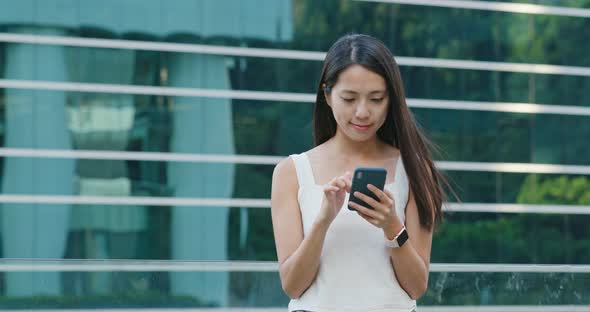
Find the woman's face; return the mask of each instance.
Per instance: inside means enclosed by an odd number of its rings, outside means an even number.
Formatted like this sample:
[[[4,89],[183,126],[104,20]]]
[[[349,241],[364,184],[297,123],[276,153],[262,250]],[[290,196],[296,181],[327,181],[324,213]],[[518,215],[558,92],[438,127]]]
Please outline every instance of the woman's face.
[[[360,65],[352,65],[341,72],[335,85],[333,86],[330,94],[326,94],[327,103],[332,109],[334,117],[338,125],[338,130],[354,141],[365,141],[374,137],[385,121],[388,111],[388,106],[389,100],[387,92],[386,82],[384,78]]]

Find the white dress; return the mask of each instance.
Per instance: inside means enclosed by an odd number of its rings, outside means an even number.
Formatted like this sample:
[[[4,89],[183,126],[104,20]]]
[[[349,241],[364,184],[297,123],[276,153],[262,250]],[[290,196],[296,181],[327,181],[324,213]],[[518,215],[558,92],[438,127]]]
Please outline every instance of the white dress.
[[[346,207],[349,195],[347,193],[344,205],[328,230],[320,258],[320,265],[318,273],[313,283],[300,298],[291,300],[289,304],[289,311],[304,310],[317,312],[346,311],[375,311],[406,312],[415,310],[416,304],[401,287],[396,278],[390,259],[389,248],[385,246],[383,231],[369,223]],[[320,209],[323,193],[322,186],[315,183],[310,163],[306,153],[291,155],[295,165],[299,183],[298,200],[302,218],[304,237],[308,234]],[[394,196],[395,206],[402,223],[405,219],[405,209],[409,193],[409,182],[400,156],[394,172],[394,182],[384,185]]]

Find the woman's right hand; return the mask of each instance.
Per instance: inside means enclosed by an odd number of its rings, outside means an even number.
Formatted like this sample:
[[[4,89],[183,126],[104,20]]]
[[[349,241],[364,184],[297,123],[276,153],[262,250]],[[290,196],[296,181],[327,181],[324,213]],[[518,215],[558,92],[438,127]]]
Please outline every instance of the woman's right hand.
[[[351,189],[352,174],[347,171],[344,175],[334,178],[323,186],[324,195],[318,217],[322,221],[326,221],[329,225],[333,221],[343,206],[346,195]]]

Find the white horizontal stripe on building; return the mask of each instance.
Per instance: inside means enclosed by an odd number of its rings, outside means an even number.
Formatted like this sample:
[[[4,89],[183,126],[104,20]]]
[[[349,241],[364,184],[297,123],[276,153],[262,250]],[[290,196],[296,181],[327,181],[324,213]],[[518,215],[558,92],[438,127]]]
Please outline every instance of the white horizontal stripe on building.
[[[118,151],[90,150],[63,150],[41,149],[5,148],[0,148],[0,156],[7,157],[23,157],[46,158],[92,159],[124,160],[133,161],[171,161],[201,163],[225,163],[238,164],[261,165],[275,165],[286,157],[276,156],[240,155],[222,154],[200,154],[178,153],[154,152]]]
[[[523,73],[540,74],[569,75],[576,76],[590,76],[590,68],[586,67],[567,66],[544,64],[518,63],[481,61],[474,61],[450,59],[424,58],[412,57],[395,57],[399,64],[405,66],[428,67],[454,69],[476,70]]]
[[[468,263],[432,263],[430,266],[430,272],[450,272],[473,273],[536,273],[590,273],[590,265],[548,264],[490,264]]]
[[[275,58],[280,59],[308,60],[313,61],[323,61],[327,53],[323,52],[279,49],[258,48],[231,46],[224,46],[195,44],[175,43],[152,41],[124,40],[125,39],[107,39],[76,37],[53,36],[26,34],[4,33],[0,33],[0,42],[4,42],[30,44],[55,45],[78,47],[103,48],[116,49],[141,50],[167,52],[205,54],[247,57]]]
[[[462,306],[444,305],[419,305],[419,312],[590,312],[590,306],[586,305],[488,305],[490,306],[480,305],[475,306],[469,305]],[[243,307],[225,308],[219,308],[111,308],[100,308],[104,311],[115,312],[286,312],[288,308],[284,307],[248,308]],[[96,312],[96,309],[33,309],[26,309],[26,311],[45,312]],[[23,310],[2,310],[5,312],[23,312]]]
[[[54,204],[87,205],[112,205],[131,206],[135,205],[150,206],[184,206],[207,207],[236,207],[259,208],[270,208],[270,200],[266,199],[219,198],[200,198],[166,197],[130,196],[123,197],[111,196],[79,196],[57,195],[34,195],[12,194],[0,194],[0,203],[23,204],[45,204],[49,205]]]
[[[550,174],[575,174],[586,175],[590,174],[590,166],[574,165],[543,164],[525,163],[503,163],[497,162],[493,163],[489,162],[471,162],[449,161],[436,161],[436,165],[440,170],[455,171],[495,172],[514,173],[527,173]]]
[[[315,96],[309,94],[297,93],[253,91],[227,90],[169,87],[149,86],[142,86],[111,84],[81,83],[46,81],[18,80],[12,80],[0,79],[0,88],[26,89],[77,92],[105,93],[114,94],[154,95],[165,96],[196,97],[226,98],[246,100],[276,101],[299,102],[315,102]]]
[[[422,312],[590,312],[590,306],[586,305],[491,305],[487,306],[483,305],[473,306],[465,305],[467,306],[444,306],[441,305],[437,306],[419,306],[419,311]]]
[[[533,114],[550,114],[563,115],[590,116],[590,107],[580,106],[553,105],[535,104],[523,103],[470,101],[450,100],[420,99],[411,98],[406,100],[409,107],[416,108],[443,109],[457,110],[480,111],[507,112]]]
[[[278,271],[278,263],[270,261],[189,261],[165,260],[112,260],[108,259],[102,260],[75,260],[25,259],[0,259],[0,272],[37,271],[52,271],[97,272],[103,271],[110,272],[127,272],[131,271],[148,272],[176,272],[181,271],[188,272],[192,271],[197,272],[274,272]]]
[[[455,0],[359,0],[357,1],[385,3],[415,5],[453,8],[482,10],[503,12],[542,15],[566,16],[575,17],[581,17],[585,18],[590,17],[590,9],[556,6],[551,6],[534,4],[503,2],[479,1]]]
[[[220,198],[197,198],[130,196],[125,197],[107,196],[79,196],[57,195],[11,194],[0,194],[0,203],[7,204],[70,205],[109,205],[132,206],[136,205],[149,206],[180,206],[203,207],[233,207],[256,208],[271,208],[271,203],[269,199]],[[564,205],[541,205],[519,204],[475,203],[452,203],[448,202],[443,204],[443,211],[448,212],[458,212],[471,213],[475,212],[484,213],[521,213],[544,214],[559,214],[590,215],[590,206]]]
[[[0,42],[22,43],[29,44],[62,45],[67,46],[143,50],[167,52],[192,53],[233,56],[303,60],[324,61],[326,52],[294,50],[239,47],[193,44],[165,43],[153,41],[142,41],[115,39],[106,39],[36,35],[7,33],[0,33]],[[527,63],[499,62],[415,57],[395,56],[397,63],[402,66],[442,68],[510,72],[583,76],[590,76],[590,67]]]
[[[590,206],[566,205],[546,205],[524,204],[498,203],[445,203],[443,207],[443,211],[448,212],[463,212],[502,213],[525,213],[548,214],[571,214],[590,215]]]
[[[266,91],[226,90],[148,86],[142,86],[111,84],[81,83],[25,80],[12,80],[0,79],[0,88],[8,88],[34,90],[45,90],[75,92],[82,92],[163,96],[204,97],[237,99],[242,100],[276,101],[306,103],[315,103],[315,95],[307,93],[271,92]],[[534,114],[548,114],[590,116],[590,107],[580,106],[550,105],[527,103],[493,102],[451,100],[420,99],[408,98],[407,102],[409,107],[423,108],[461,110],[506,112]]]
[[[119,260],[103,259],[99,260],[41,259],[0,259],[0,272],[37,271],[74,271],[85,272],[106,271],[110,272],[121,271],[139,271],[143,272],[158,271],[164,272],[173,271],[226,272],[278,272],[278,263],[273,261],[213,261],[147,260]],[[590,265],[548,264],[494,264],[464,263],[431,263],[430,272],[480,273],[590,273]]]
[[[177,153],[121,151],[81,150],[27,149],[23,148],[0,148],[0,157],[23,157],[48,158],[93,159],[128,160],[145,161],[167,161],[221,163],[229,163],[259,165],[275,165],[286,157],[276,156],[209,154],[199,154]],[[580,175],[590,175],[590,166],[576,165],[543,164],[525,163],[473,162],[449,161],[435,161],[437,168],[448,171],[500,172],[509,173],[567,174]]]

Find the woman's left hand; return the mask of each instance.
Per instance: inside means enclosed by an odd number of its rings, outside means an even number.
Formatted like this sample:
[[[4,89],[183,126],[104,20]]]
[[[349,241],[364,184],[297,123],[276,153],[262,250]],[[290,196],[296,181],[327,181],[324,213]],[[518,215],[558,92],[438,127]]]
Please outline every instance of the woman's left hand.
[[[351,195],[363,201],[372,207],[373,209],[362,206],[349,200],[349,206],[357,211],[358,214],[370,223],[377,227],[382,229],[387,232],[394,228],[401,228],[403,225],[399,219],[396,212],[394,198],[392,194],[387,190],[383,191],[376,187],[368,183],[368,189],[374,193],[380,201],[377,201],[363,193],[357,192]]]

